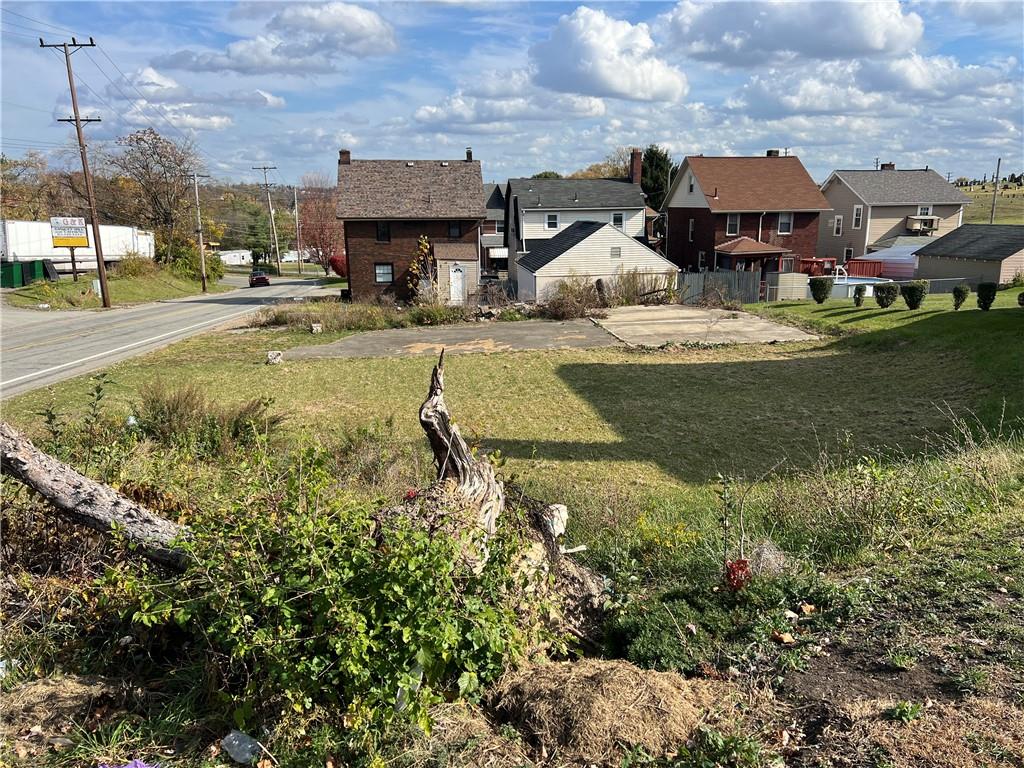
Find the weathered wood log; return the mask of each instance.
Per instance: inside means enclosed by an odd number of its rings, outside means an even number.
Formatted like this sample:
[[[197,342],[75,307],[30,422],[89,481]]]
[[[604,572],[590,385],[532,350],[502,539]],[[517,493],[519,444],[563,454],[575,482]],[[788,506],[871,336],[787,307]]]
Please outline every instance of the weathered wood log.
[[[26,437],[4,422],[0,422],[0,471],[18,480],[46,499],[61,516],[101,533],[110,534],[115,530],[138,549],[141,555],[158,564],[180,571],[185,567],[184,555],[175,543],[188,532],[181,526],[128,499],[109,486],[86,477],[66,464],[37,449]]]

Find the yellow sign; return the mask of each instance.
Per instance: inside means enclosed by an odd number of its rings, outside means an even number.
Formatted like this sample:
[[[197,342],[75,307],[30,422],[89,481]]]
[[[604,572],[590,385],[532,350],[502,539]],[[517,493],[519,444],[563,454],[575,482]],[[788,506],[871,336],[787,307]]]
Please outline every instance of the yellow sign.
[[[52,217],[50,221],[53,247],[86,247],[90,246],[85,219],[77,217]]]

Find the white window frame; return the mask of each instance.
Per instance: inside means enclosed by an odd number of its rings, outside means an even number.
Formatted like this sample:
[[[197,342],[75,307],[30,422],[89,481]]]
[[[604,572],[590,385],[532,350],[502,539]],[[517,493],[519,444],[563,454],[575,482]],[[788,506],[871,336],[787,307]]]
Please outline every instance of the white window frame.
[[[621,247],[616,246],[610,248],[610,259],[622,259],[622,251]]]
[[[792,235],[794,222],[794,212],[778,212],[777,231],[777,235]],[[782,226],[783,216],[788,216],[788,231],[783,231]]]
[[[694,183],[694,178],[691,171],[691,173],[688,173],[688,191],[690,194],[694,193],[695,184]]]
[[[558,213],[547,213],[545,216],[545,230],[558,230],[560,225],[560,217]],[[551,226],[551,222],[552,216],[554,219],[554,226]]]
[[[844,223],[842,215],[837,215],[834,217],[833,228],[833,237],[841,237],[843,234],[843,223]]]
[[[854,258],[854,249],[851,247],[845,247],[844,250],[844,263]]]
[[[690,217],[688,227],[688,242],[694,242],[695,224],[695,219]]]
[[[726,236],[738,236],[740,231],[741,223],[741,215],[738,213],[728,213],[727,216],[726,230],[725,232]],[[735,228],[730,227],[735,216]]]
[[[932,213],[933,207],[930,205],[918,205],[918,211],[917,215],[921,217],[930,217],[934,214]]]
[[[853,212],[851,228],[855,230],[859,230],[862,228],[863,218],[863,205],[853,205]]]
[[[374,266],[375,270],[375,284],[394,284],[394,264],[391,262],[375,262]],[[386,267],[389,271],[390,279],[384,280],[380,279],[380,274],[379,270]]]
[[[626,217],[624,212],[616,211],[618,212],[612,212],[611,217],[611,221],[612,225],[621,231],[625,232],[625,227]],[[619,216],[621,220],[619,224],[615,224],[615,218]]]

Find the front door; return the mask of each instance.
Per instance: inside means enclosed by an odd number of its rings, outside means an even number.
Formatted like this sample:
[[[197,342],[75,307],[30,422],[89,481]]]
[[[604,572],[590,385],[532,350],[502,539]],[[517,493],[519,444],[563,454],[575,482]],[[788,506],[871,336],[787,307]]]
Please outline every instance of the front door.
[[[450,293],[449,300],[451,304],[463,304],[465,299],[465,280],[463,268],[457,264],[453,264],[450,268],[450,281],[449,279]]]

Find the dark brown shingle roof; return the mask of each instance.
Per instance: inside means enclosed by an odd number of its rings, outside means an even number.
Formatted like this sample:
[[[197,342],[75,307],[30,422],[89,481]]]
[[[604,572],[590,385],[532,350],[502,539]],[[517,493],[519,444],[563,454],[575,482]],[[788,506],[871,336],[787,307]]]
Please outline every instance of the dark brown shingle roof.
[[[479,161],[453,160],[354,160],[338,164],[338,218],[346,219],[484,219],[485,213],[481,165]]]
[[[714,157],[692,156],[686,159],[706,198],[710,209],[715,212],[831,210],[831,206],[796,156],[778,157]]]

